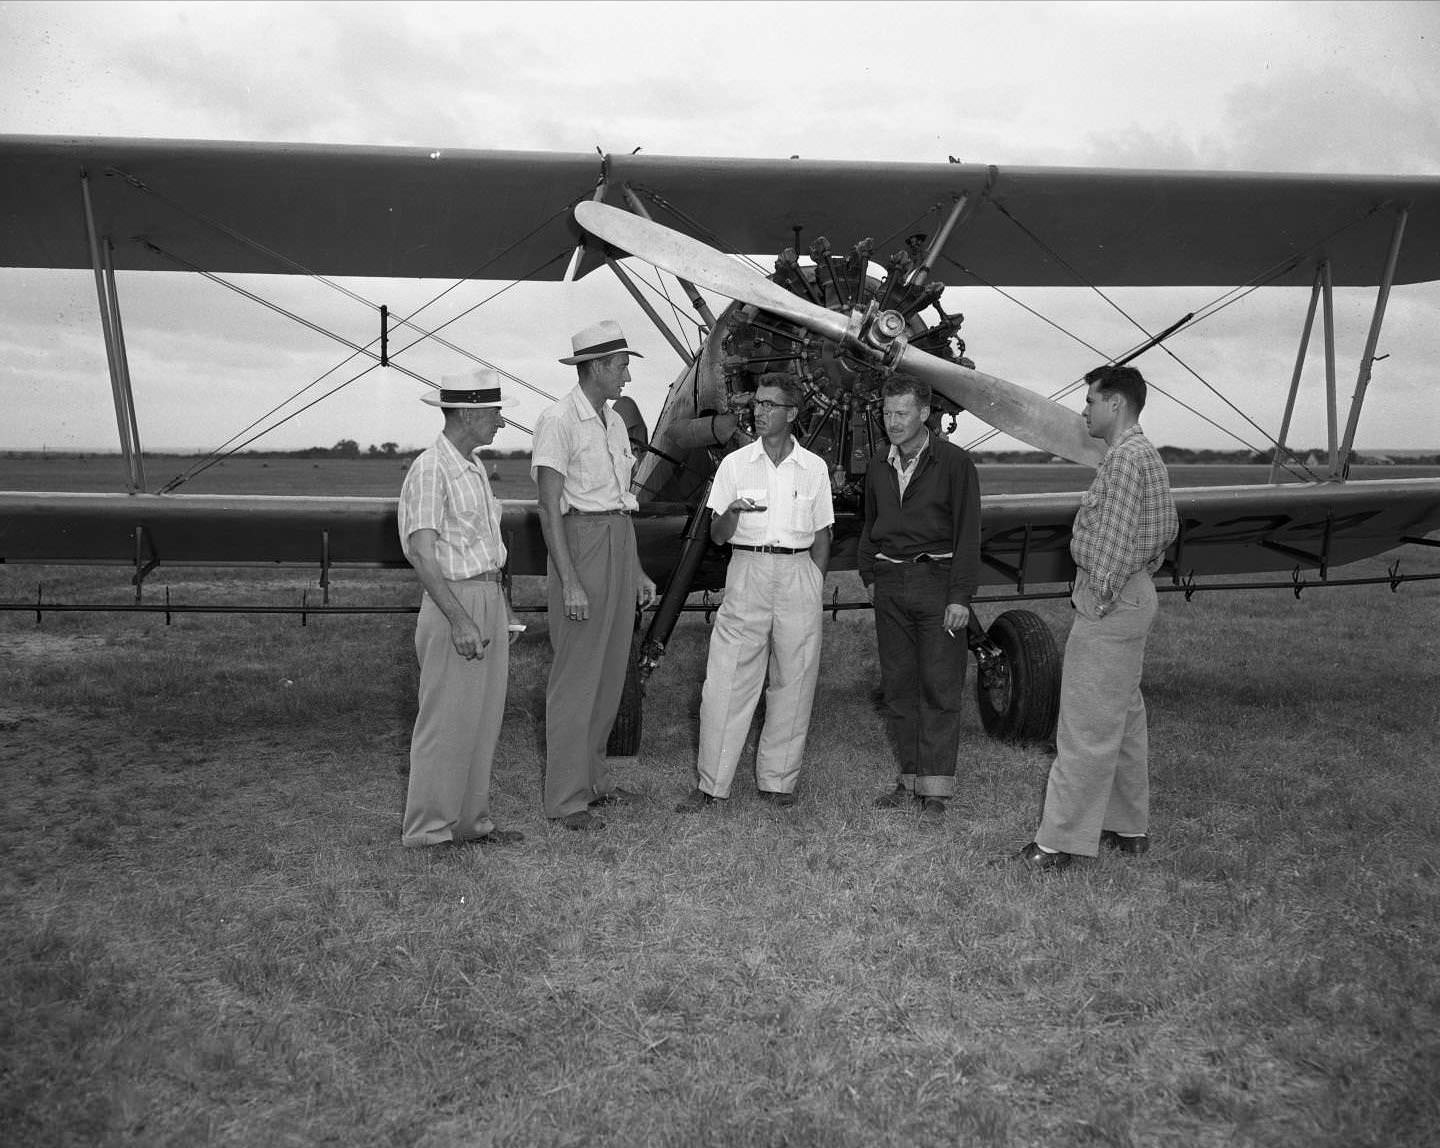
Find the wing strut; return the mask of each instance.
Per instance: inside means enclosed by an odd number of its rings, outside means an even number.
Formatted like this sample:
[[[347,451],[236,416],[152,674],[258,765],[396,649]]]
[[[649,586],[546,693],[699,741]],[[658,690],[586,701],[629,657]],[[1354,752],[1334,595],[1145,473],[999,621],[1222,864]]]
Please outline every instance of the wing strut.
[[[146,482],[119,306],[110,238],[98,236],[94,217],[88,173],[81,169],[81,187],[87,237],[96,283],[100,321],[105,344],[120,443],[126,471],[126,484],[131,493],[144,492]]]
[[[1362,356],[1343,440],[1340,447],[1338,468],[1333,466],[1330,478],[1343,478],[1348,476],[1350,456],[1365,396],[1368,386],[1390,291],[1394,278],[1408,217],[1408,208],[1402,206],[1397,211],[1389,249],[1378,289],[1370,327]]]
[[[678,282],[686,293],[692,306],[701,317],[707,327],[706,336],[716,329],[716,318],[701,294],[695,286],[686,279],[677,277]],[[632,211],[648,221],[654,222],[652,217],[632,188],[627,184],[624,189],[626,199]]]
[[[1323,307],[1323,323],[1326,383],[1327,441],[1332,474],[1338,466],[1338,444],[1335,331],[1334,326],[1333,271],[1329,258],[1324,258],[1320,266]]]
[[[563,284],[573,282],[587,246],[586,237],[582,235],[573,250],[562,279]],[[592,201],[599,202],[603,201],[607,190],[608,182],[608,159],[602,156],[601,167],[601,173],[591,197]]]
[[[1284,413],[1274,449],[1268,483],[1277,484],[1282,461],[1287,449],[1286,445],[1304,365],[1307,356],[1322,285],[1323,270],[1317,266],[1305,320],[1303,326]]]
[[[688,368],[694,365],[695,357],[681,340],[672,332],[617,261],[607,251],[605,261],[620,282],[645,313],[655,327],[667,340]]]

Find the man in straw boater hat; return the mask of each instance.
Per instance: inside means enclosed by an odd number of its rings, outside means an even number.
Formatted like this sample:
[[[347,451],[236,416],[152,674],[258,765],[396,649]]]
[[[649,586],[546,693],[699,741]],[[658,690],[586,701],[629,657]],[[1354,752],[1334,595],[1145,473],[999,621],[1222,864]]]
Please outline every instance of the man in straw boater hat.
[[[531,473],[538,486],[541,522],[548,553],[548,617],[553,659],[546,695],[545,815],[571,830],[586,831],[605,827],[590,807],[633,803],[639,796],[611,784],[604,753],[623,690],[635,611],[652,601],[656,588],[640,566],[631,514],[639,507],[630,487],[635,458],[623,421],[610,407],[628,381],[631,350],[618,323],[607,319],[572,336],[572,354],[558,361],[577,367],[578,386],[539,417],[534,434]]]
[[[423,401],[444,411],[444,428],[433,445],[419,455],[406,474],[397,510],[401,544],[425,591],[414,635],[420,669],[419,706],[411,742],[409,784],[402,826],[402,844],[408,847],[510,844],[524,839],[521,832],[497,829],[488,812],[491,769],[506,698],[510,640],[518,635],[500,581],[507,554],[500,532],[501,512],[478,453],[504,425],[500,376],[490,369],[443,376],[439,392],[425,395]]]

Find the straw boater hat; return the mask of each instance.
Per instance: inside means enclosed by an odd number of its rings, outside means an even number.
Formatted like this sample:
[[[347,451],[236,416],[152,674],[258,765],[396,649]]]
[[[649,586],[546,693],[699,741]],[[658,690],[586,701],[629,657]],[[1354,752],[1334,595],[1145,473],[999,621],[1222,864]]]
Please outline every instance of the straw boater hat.
[[[502,406],[501,376],[497,371],[489,369],[476,369],[462,373],[441,376],[441,390],[425,393],[421,400],[430,405],[445,408],[482,408]]]
[[[641,353],[630,348],[618,323],[612,320],[605,320],[572,335],[572,355],[558,360],[563,364],[571,365],[620,353],[627,353],[638,358],[644,357]]]

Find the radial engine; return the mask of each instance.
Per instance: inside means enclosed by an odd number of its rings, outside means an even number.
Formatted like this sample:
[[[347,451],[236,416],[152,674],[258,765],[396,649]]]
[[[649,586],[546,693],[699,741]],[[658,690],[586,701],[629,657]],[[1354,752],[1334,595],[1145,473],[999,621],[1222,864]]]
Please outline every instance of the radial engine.
[[[879,360],[860,357],[840,344],[754,306],[735,303],[722,312],[694,364],[674,389],[657,425],[665,430],[637,476],[657,498],[680,501],[695,497],[709,468],[693,457],[696,452],[723,453],[754,436],[751,406],[756,388],[767,374],[781,373],[797,379],[807,399],[795,427],[797,440],[829,463],[837,510],[859,508],[865,470],[872,455],[887,444],[881,417],[881,389],[890,372]],[[904,320],[903,338],[913,346],[973,369],[960,334],[964,315],[947,313],[940,304],[945,285],[928,275],[939,241],[927,247],[923,235],[915,235],[877,267],[872,239],[861,240],[847,254],[837,255],[824,237],[809,245],[810,263],[802,263],[794,249],[786,249],[777,259],[772,279],[801,298],[844,314],[877,310],[897,312]],[[952,430],[959,406],[939,394],[933,396],[931,426],[944,434]]]

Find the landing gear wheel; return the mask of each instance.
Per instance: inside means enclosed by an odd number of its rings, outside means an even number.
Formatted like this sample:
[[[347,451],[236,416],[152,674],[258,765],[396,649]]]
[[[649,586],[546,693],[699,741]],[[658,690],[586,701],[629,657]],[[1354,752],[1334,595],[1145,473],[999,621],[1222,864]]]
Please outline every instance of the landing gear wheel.
[[[983,728],[990,737],[1007,742],[1052,742],[1059,710],[1062,658],[1051,630],[1041,616],[1027,610],[1012,610],[1000,614],[990,626],[987,635],[1003,656],[988,673],[976,673],[976,697]]]
[[[606,755],[610,757],[633,757],[638,753],[643,731],[643,688],[641,683],[639,667],[640,647],[640,631],[638,627],[633,635],[629,659],[626,668],[624,686],[618,711],[607,742]]]

